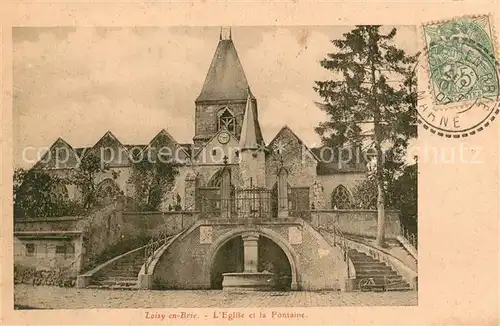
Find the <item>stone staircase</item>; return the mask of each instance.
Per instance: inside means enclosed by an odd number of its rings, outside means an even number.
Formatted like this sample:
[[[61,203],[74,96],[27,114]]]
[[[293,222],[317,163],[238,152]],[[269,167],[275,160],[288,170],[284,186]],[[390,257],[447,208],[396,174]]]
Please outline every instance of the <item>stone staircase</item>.
[[[96,277],[92,279],[91,283],[87,288],[108,289],[135,290],[137,288],[138,275],[141,268],[144,263],[144,254],[142,250],[140,252],[132,254],[117,261],[112,268],[109,268]]]
[[[375,290],[398,291],[407,291],[411,290],[410,285],[401,278],[403,277],[384,263],[379,261],[364,253],[351,249],[348,254],[354,266],[356,273],[356,289],[361,290]],[[368,283],[371,278],[376,285],[359,286],[364,282]]]

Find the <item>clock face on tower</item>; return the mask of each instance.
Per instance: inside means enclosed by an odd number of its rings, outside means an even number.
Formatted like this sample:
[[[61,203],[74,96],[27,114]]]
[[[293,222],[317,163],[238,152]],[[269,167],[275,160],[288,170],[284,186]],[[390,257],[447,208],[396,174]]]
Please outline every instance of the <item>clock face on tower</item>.
[[[227,144],[228,143],[230,139],[230,135],[226,132],[221,132],[220,134],[219,132],[218,139],[219,143],[223,144]]]

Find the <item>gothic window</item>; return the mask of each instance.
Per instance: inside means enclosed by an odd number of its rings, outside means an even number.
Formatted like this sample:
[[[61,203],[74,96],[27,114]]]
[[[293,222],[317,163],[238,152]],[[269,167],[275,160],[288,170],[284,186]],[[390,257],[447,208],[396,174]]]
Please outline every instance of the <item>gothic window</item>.
[[[208,183],[208,187],[219,187],[221,186],[222,178],[222,170],[219,170],[214,174]]]
[[[223,129],[225,129],[233,133],[235,132],[235,120],[234,116],[231,111],[227,108],[225,108],[218,112],[218,130]]]
[[[59,184],[55,184],[51,189],[51,197],[54,202],[62,202],[68,200],[69,196],[68,195],[68,191],[65,185],[61,184],[57,183]]]
[[[120,189],[116,182],[110,178],[107,178],[100,183],[98,184],[97,189],[98,198],[101,202],[105,203],[109,203],[116,198],[116,196],[120,194]]]
[[[348,209],[352,207],[352,201],[351,196],[349,192],[343,185],[339,185],[333,190],[331,198],[332,208],[335,209]]]

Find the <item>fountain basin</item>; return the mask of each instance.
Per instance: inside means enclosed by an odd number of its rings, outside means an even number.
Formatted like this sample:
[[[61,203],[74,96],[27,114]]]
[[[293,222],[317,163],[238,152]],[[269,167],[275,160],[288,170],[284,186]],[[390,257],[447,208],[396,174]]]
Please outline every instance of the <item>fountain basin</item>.
[[[274,290],[275,284],[274,278],[274,274],[269,272],[233,272],[231,273],[223,273],[223,282],[222,284],[223,290],[252,291],[269,291]]]

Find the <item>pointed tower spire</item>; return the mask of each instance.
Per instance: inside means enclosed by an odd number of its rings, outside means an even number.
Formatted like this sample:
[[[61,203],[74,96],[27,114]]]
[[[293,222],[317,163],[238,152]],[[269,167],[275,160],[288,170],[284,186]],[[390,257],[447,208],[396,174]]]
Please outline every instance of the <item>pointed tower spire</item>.
[[[251,93],[249,86],[248,89],[248,93],[246,107],[242,126],[239,145],[241,150],[252,149],[258,149],[258,141],[257,137],[258,133],[257,129],[254,106],[253,103],[253,97]]]
[[[232,39],[231,26],[230,28],[229,26],[229,40],[233,40]]]
[[[231,38],[231,30],[228,35],[228,30],[221,27],[220,34],[220,39],[207,74],[201,91],[196,102],[206,101],[237,100],[245,100],[247,94],[248,82],[233,42]]]

